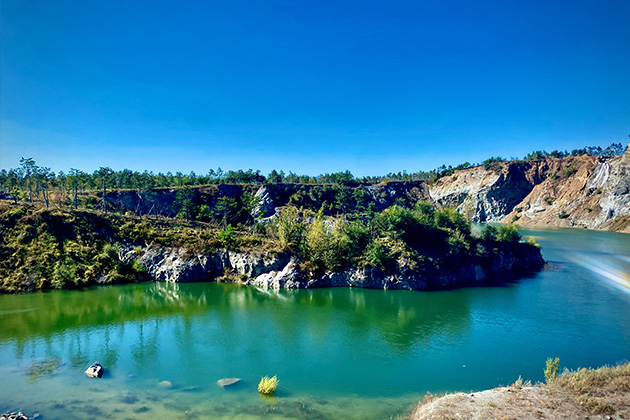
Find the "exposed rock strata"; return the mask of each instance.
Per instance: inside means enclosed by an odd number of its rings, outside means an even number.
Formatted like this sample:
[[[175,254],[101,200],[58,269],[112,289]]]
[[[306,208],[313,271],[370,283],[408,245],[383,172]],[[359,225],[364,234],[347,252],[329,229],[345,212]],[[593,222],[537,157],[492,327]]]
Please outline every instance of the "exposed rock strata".
[[[359,287],[366,288],[419,290],[449,288],[470,284],[479,284],[490,279],[498,273],[527,271],[541,268],[544,263],[539,249],[525,244],[507,244],[497,243],[493,249],[488,249],[488,257],[472,261],[466,261],[454,268],[428,268],[421,270],[410,268],[407,262],[401,260],[391,272],[384,272],[376,268],[350,268],[337,272],[330,272],[316,277],[300,272],[298,262],[294,257],[284,254],[260,254],[219,250],[212,254],[193,254],[177,248],[171,249],[156,247],[149,247],[141,251],[139,262],[144,265],[151,279],[155,281],[186,282],[222,280],[260,287],[280,289],[327,287]],[[126,258],[134,258],[138,251],[129,249]]]
[[[630,149],[624,155],[608,158],[585,155],[562,158],[546,157],[537,161],[498,162],[487,167],[479,166],[459,170],[436,181],[388,182],[375,185],[357,185],[342,187],[347,195],[363,197],[367,200],[361,204],[366,208],[370,206],[379,211],[401,201],[411,205],[419,200],[427,200],[438,206],[452,206],[475,222],[515,222],[525,226],[579,227],[630,232]],[[274,184],[256,185],[222,185],[193,188],[195,204],[207,204],[212,208],[220,197],[239,198],[247,191],[259,198],[259,203],[250,213],[254,219],[267,219],[274,216],[277,208],[291,203],[292,198],[301,197],[302,203],[315,211],[327,204],[336,202],[335,189],[328,185]],[[117,191],[109,193],[107,197],[110,206],[123,213],[129,211],[139,215],[151,214],[173,217],[177,214],[174,208],[177,188],[147,191]]]

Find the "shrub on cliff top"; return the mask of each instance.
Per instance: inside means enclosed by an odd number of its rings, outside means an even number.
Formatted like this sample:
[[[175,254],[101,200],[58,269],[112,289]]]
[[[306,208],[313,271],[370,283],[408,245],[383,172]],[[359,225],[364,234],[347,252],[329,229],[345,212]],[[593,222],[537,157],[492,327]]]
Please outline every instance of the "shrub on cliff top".
[[[521,237],[515,225],[511,224],[510,225],[500,226],[497,230],[497,240],[499,241],[511,243],[517,243],[520,241]]]

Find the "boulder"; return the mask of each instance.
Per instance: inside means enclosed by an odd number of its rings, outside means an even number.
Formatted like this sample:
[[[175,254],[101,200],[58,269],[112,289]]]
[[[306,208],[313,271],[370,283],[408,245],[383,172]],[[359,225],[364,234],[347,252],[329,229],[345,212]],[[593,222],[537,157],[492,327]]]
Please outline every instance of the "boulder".
[[[103,376],[104,370],[103,366],[99,363],[98,362],[94,362],[85,372],[85,373],[88,377],[95,378],[100,378]]]
[[[225,378],[217,381],[217,382],[220,386],[225,387],[235,384],[241,381],[241,379],[239,378]]]

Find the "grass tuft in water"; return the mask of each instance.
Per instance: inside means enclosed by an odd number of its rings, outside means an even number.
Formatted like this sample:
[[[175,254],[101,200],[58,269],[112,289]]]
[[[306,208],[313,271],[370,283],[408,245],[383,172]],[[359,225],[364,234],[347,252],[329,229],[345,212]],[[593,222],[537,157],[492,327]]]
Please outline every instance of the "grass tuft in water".
[[[270,378],[266,376],[262,378],[258,386],[258,392],[262,394],[269,395],[274,393],[279,382],[276,375]]]

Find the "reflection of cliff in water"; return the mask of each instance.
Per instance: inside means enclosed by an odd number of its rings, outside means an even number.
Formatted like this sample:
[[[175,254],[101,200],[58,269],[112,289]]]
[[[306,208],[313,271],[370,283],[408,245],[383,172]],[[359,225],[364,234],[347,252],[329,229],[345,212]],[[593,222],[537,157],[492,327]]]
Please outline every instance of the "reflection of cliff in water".
[[[262,352],[262,346],[274,347],[286,354],[297,352],[307,341],[326,349],[328,341],[341,340],[350,344],[377,335],[396,352],[407,353],[415,345],[426,346],[437,336],[442,344],[451,342],[467,331],[469,322],[469,304],[466,293],[450,292],[413,293],[405,291],[391,291],[348,289],[329,289],[278,291],[271,292],[230,284],[199,283],[193,284],[152,283],[146,284],[96,288],[83,291],[66,291],[2,297],[12,299],[11,304],[32,310],[12,311],[5,305],[0,328],[0,341],[15,342],[18,359],[38,342],[59,343],[57,347],[65,350],[74,369],[88,364],[91,354],[97,354],[111,369],[117,365],[121,351],[129,352],[136,366],[147,366],[156,361],[160,348],[160,337],[174,335],[178,348],[195,359],[195,345],[215,346],[226,358],[238,347],[249,353]],[[44,351],[47,357],[61,356],[57,351]],[[262,329],[268,332],[262,339],[255,333]]]
[[[441,292],[424,292],[392,291],[331,288],[327,289],[313,289],[305,291],[278,291],[273,295],[280,301],[287,301],[299,309],[304,306],[314,307],[318,310],[300,311],[301,316],[309,318],[308,324],[315,336],[325,337],[329,328],[340,323],[353,341],[363,339],[372,334],[379,334],[395,351],[406,352],[415,345],[426,345],[438,334],[443,341],[456,337],[467,331],[469,324],[469,303],[465,293]],[[277,321],[284,327],[280,331],[290,331],[293,320],[281,316]]]
[[[112,325],[146,319],[176,315],[187,316],[202,313],[207,309],[205,294],[189,293],[181,290],[180,285],[169,283],[149,283],[136,285],[99,287],[78,291],[58,291],[20,295],[8,295],[0,296],[0,324],[0,340],[20,340],[38,336],[45,337],[65,330],[87,326]]]

